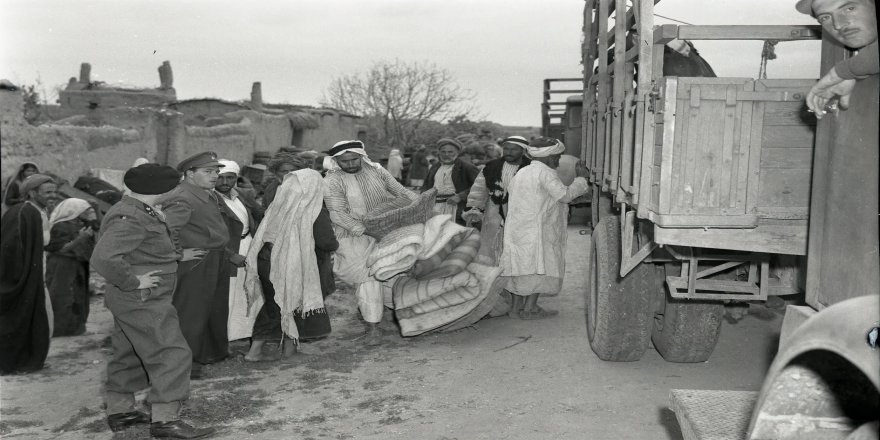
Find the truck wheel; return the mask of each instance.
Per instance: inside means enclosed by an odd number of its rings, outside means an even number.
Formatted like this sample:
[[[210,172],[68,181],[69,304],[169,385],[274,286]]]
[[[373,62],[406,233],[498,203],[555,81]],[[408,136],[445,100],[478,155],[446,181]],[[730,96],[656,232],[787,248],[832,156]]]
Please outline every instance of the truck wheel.
[[[593,185],[591,195],[591,217],[592,227],[595,228],[603,218],[613,215],[611,196],[602,192],[599,185]]]
[[[651,319],[653,315],[652,298],[659,289],[657,271],[653,264],[641,264],[624,278],[620,278],[619,274],[621,257],[620,230],[620,219],[616,216],[606,216],[595,226],[591,241],[591,258],[588,273],[587,305],[586,310],[589,341],[592,349],[600,359],[608,361],[638,361],[647,349],[651,328]]]
[[[686,363],[704,362],[709,358],[717,342],[720,332],[721,323],[724,313],[724,305],[719,302],[702,301],[672,298],[667,291],[655,317],[651,339],[656,349],[667,362]]]

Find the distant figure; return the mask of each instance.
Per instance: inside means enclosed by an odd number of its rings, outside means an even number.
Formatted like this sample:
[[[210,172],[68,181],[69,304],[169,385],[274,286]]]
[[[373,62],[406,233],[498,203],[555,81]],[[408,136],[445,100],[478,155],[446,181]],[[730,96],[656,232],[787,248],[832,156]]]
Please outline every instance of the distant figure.
[[[508,189],[511,181],[518,171],[532,162],[526,154],[529,146],[527,140],[521,136],[511,136],[501,141],[503,152],[502,157],[488,162],[477,177],[471,189],[467,199],[467,207],[471,209],[463,214],[464,219],[481,223],[481,242],[479,254],[490,258],[494,262],[498,262],[501,254],[505,218],[507,213],[509,197]]]
[[[565,255],[568,203],[589,190],[589,185],[585,178],[587,172],[582,163],[577,166],[577,177],[570,186],[564,186],[556,172],[561,155],[566,151],[562,143],[552,138],[540,138],[530,143],[529,152],[533,162],[517,172],[510,184],[509,208],[504,229],[503,249],[501,257],[502,276],[510,277],[506,288],[512,295],[511,317],[523,319],[541,319],[558,315],[557,310],[546,310],[538,306],[537,301],[541,294],[556,294],[560,292],[565,271]]]
[[[408,174],[409,184],[408,186],[420,188],[424,185],[424,180],[426,177],[430,164],[427,155],[425,145],[421,145],[412,153],[411,162]]]
[[[15,174],[6,181],[4,186],[3,203],[4,211],[17,204],[25,201],[27,194],[23,194],[20,190],[20,185],[26,178],[39,172],[36,164],[28,162],[26,162],[19,167]]]
[[[389,153],[388,162],[386,169],[398,182],[402,182],[403,159],[398,149],[391,149]]]
[[[83,334],[86,330],[86,324],[89,314],[89,262],[95,243],[95,233],[99,227],[95,210],[85,199],[69,198],[60,202],[51,213],[49,221],[50,225],[50,242],[44,247],[47,252],[46,265],[46,283],[51,299],[54,316],[54,336],[69,336]]]
[[[466,224],[461,216],[464,211],[470,190],[479,172],[475,166],[459,157],[463,147],[456,139],[444,138],[438,141],[438,146],[440,162],[431,167],[424,184],[421,189],[423,192],[435,187],[438,190],[433,211],[433,215],[450,214],[455,221],[461,225]]]
[[[13,205],[0,221],[0,375],[30,372],[42,369],[48,352],[53,323],[51,304],[44,284],[44,266],[43,247],[50,240],[47,207],[57,199],[56,185],[50,177],[42,174],[33,174],[23,180],[20,186],[20,193],[26,201]]]

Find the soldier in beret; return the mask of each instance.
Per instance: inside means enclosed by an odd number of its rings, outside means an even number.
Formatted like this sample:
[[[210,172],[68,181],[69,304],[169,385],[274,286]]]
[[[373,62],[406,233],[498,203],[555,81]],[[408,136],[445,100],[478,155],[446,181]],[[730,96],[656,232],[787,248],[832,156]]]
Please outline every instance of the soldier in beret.
[[[146,164],[128,170],[124,176],[124,183],[132,191],[107,211],[102,223],[99,237],[90,261],[91,266],[108,281],[104,302],[114,317],[114,329],[110,337],[115,352],[107,367],[106,400],[109,426],[114,432],[151,421],[150,434],[157,437],[198,438],[211,434],[214,429],[193,427],[179,419],[179,412],[183,401],[189,397],[191,352],[181,332],[177,313],[172,304],[178,262],[193,259],[193,252],[179,253],[172,240],[163,213],[156,207],[159,199],[179,185],[179,174],[173,168],[156,164]],[[134,393],[147,387],[151,387],[147,400],[151,405],[151,416],[134,409]]]
[[[229,279],[245,261],[245,257],[227,248],[229,234],[226,217],[236,217],[219,198],[214,189],[222,166],[214,152],[203,152],[183,160],[176,168],[183,174],[184,180],[173,194],[169,196],[163,205],[172,237],[180,248],[193,250],[200,258],[194,261],[183,263],[178,271],[178,281],[173,300],[181,320],[181,330],[193,353],[191,378],[198,379],[204,376],[204,365],[218,362],[228,358],[228,311]]]

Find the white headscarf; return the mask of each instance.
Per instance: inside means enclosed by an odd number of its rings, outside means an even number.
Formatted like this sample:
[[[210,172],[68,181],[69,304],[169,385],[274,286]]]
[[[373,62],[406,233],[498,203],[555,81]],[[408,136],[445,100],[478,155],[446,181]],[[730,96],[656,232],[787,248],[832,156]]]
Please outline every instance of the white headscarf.
[[[381,168],[381,165],[370,160],[367,153],[363,147],[363,143],[361,141],[353,140],[339,141],[328,151],[331,151],[338,146],[353,143],[358,143],[362,146],[358,148],[353,147],[338,151],[330,156],[327,157],[331,160],[325,159],[323,165],[329,171],[334,171],[341,170],[341,168],[338,164],[335,158],[347,152],[352,152],[362,156],[362,159],[364,163],[377,168]]]
[[[270,279],[276,292],[275,299],[281,310],[281,325],[285,334],[296,340],[300,337],[293,317],[295,312],[306,318],[311,313],[323,310],[324,304],[320,287],[320,280],[315,253],[315,242],[313,232],[313,225],[323,205],[324,183],[321,174],[311,168],[289,172],[285,177],[256,232],[246,257],[246,269],[244,283],[248,305],[248,315],[258,313],[263,303],[262,287],[259,281],[257,257],[265,242],[272,242]]]
[[[560,141],[556,139],[547,139],[550,140],[555,141],[555,144],[549,145],[542,147],[528,146],[528,152],[530,156],[536,158],[547,157],[564,153],[565,149],[564,144]]]
[[[49,219],[50,228],[58,223],[71,220],[76,218],[92,207],[86,200],[75,198],[69,198],[60,202],[53,210]]]
[[[222,165],[222,169],[220,170],[220,174],[230,173],[234,173],[236,176],[240,175],[240,168],[239,164],[234,161],[225,159],[219,159],[218,162]]]

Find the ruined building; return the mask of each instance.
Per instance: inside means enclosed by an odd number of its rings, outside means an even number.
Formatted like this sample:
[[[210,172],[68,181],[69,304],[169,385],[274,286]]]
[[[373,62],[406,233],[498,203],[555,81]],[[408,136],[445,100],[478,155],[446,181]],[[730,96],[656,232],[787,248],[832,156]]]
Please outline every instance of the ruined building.
[[[337,141],[362,137],[364,129],[358,116],[333,109],[263,103],[260,82],[254,83],[250,100],[235,102],[213,99],[177,100],[171,65],[166,61],[159,68],[160,86],[156,88],[119,88],[90,80],[91,66],[85,62],[81,67],[79,78],[72,78],[59,95],[59,104],[47,110],[51,122],[32,126],[23,117],[23,98],[21,90],[8,86],[0,88],[0,174],[5,181],[23,162],[36,162],[41,170],[51,171],[71,181],[93,169],[126,170],[138,156],[160,163],[174,165],[184,158],[201,151],[212,150],[220,156],[246,164],[252,162],[255,156],[265,157],[282,149],[325,151]]]

